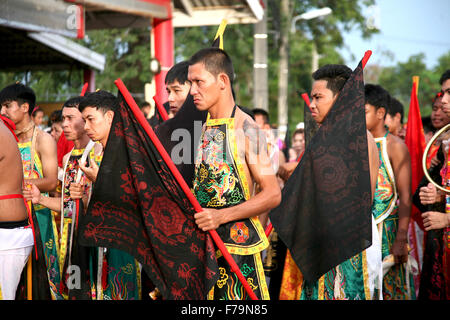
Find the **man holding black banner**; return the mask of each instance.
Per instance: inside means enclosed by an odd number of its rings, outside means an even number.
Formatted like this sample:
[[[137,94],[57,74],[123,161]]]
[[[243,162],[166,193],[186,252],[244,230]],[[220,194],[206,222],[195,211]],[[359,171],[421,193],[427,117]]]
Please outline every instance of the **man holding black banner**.
[[[362,70],[362,62],[354,72],[344,65],[326,65],[317,70],[313,75],[314,81],[311,94],[311,106],[312,116],[320,128],[307,146],[301,161],[286,183],[283,192],[283,198],[280,206],[270,212],[270,217],[274,227],[290,252],[286,259],[285,270],[280,299],[372,299],[379,295],[380,283],[381,259],[379,243],[371,214],[371,206],[376,184],[378,168],[377,148],[372,136],[366,129],[364,103],[364,88]]]

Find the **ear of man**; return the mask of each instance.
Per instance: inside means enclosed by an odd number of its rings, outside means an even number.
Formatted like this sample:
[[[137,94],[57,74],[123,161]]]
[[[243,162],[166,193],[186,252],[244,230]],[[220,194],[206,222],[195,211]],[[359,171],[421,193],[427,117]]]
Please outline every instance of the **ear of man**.
[[[386,114],[386,109],[384,108],[381,108],[377,109],[377,114],[379,119],[384,119]]]
[[[220,88],[223,90],[227,88],[230,84],[230,81],[228,77],[225,73],[220,73],[218,77],[220,84]]]
[[[28,102],[23,102],[20,106],[20,107],[24,113],[29,113],[29,109],[30,107]]]

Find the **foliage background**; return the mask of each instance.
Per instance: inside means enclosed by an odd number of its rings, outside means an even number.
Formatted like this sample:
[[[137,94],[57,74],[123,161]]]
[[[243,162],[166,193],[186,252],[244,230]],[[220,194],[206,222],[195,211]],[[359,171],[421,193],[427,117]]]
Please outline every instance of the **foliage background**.
[[[366,38],[378,31],[366,28],[366,19],[363,14],[364,9],[376,2],[376,0],[304,0],[300,1],[288,0],[268,0],[266,5],[268,10],[268,61],[269,83],[269,111],[272,124],[276,124],[277,116],[279,41],[282,24],[289,23],[295,15],[314,9],[328,6],[333,9],[333,13],[327,17],[305,21],[299,21],[296,25],[296,32],[289,35],[289,88],[288,92],[289,124],[291,133],[297,123],[303,120],[303,104],[298,92],[310,92],[311,86],[312,45],[313,41],[320,56],[319,66],[329,63],[346,63],[337,50],[343,46],[343,34],[356,26],[361,31],[361,36]],[[150,27],[137,29],[117,29],[88,31],[85,39],[77,41],[89,48],[106,56],[106,67],[104,71],[96,74],[96,87],[116,93],[113,81],[120,76],[138,102],[143,103],[145,83],[150,82],[152,75],[149,69],[150,51]],[[419,98],[422,115],[427,117],[431,112],[431,100],[440,88],[438,81],[441,75],[450,65],[450,51],[441,57],[432,69],[426,67],[424,54],[412,55],[408,60],[391,67],[383,67],[368,63],[365,73],[366,82],[379,83],[404,104],[406,122],[413,75],[420,75]],[[16,81],[24,82],[33,88],[40,102],[61,102],[72,96],[79,94],[83,83],[83,70],[11,72],[0,71],[0,88]],[[224,35],[224,47],[233,59],[236,74],[235,87],[237,103],[252,109],[253,79],[253,25],[228,25]],[[199,49],[210,45],[218,26],[206,27],[180,28],[175,29],[175,62],[187,59]],[[282,1],[289,1],[290,16],[281,16],[280,7]]]

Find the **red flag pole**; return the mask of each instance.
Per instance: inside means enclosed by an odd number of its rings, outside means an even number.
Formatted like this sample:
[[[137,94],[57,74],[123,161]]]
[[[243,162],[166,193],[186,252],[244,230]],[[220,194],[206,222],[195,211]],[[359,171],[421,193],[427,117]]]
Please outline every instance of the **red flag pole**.
[[[267,225],[267,226],[265,230],[265,233],[266,237],[270,237],[269,236],[273,229],[273,226],[271,222]]]
[[[372,55],[372,51],[371,50],[367,50],[364,55],[363,59],[362,60],[362,68],[364,69],[367,62],[371,56]]]
[[[88,88],[88,82],[86,82],[83,86],[80,96],[84,96]]]
[[[120,78],[114,82],[130,107],[134,115],[152,141],[182,189],[193,206],[196,212],[200,212],[204,209],[200,205],[195,197],[192,193],[181,175],[169,156],[158,138],[149,124],[146,120],[142,112],[138,112],[139,108]],[[216,230],[208,230],[215,243],[230,266],[232,271],[238,276],[238,278],[244,287],[247,293],[252,300],[258,300],[258,299],[253,291],[250,287],[242,273],[221,239]]]
[[[161,116],[164,122],[165,121],[169,119],[169,118],[168,114],[164,107],[160,104],[158,99],[155,95],[153,98],[153,99],[155,103],[157,109]]]
[[[307,93],[302,93],[301,96],[310,110],[311,110],[310,105],[310,101],[309,97]]]

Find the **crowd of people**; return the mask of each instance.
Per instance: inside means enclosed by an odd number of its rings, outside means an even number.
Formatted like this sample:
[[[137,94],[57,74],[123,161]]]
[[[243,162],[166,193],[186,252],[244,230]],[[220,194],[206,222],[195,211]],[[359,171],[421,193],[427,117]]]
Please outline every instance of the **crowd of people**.
[[[191,190],[203,209],[194,216],[198,228],[204,231],[215,230],[224,237],[225,245],[240,268],[256,297],[260,299],[320,299],[362,299],[369,300],[448,299],[450,295],[450,233],[449,196],[424,179],[417,190],[411,190],[411,162],[408,149],[404,141],[405,132],[403,105],[379,85],[364,84],[364,100],[367,135],[367,161],[365,165],[370,174],[372,217],[372,243],[368,248],[336,266],[313,282],[304,281],[301,270],[275,228],[271,231],[270,211],[280,205],[284,184],[291,178],[308,149],[305,139],[307,127],[302,123],[298,125],[287,148],[278,138],[270,123],[269,113],[261,109],[250,110],[236,104],[233,88],[233,63],[225,51],[217,48],[207,48],[199,51],[186,61],[174,65],[166,75],[168,99],[165,109],[169,118],[175,118],[190,95],[198,110],[207,112],[196,153]],[[94,188],[119,102],[116,96],[103,90],[71,98],[58,110],[51,114],[48,129],[42,126],[43,110],[36,107],[36,97],[32,89],[18,82],[1,89],[0,154],[0,299],[70,299],[72,286],[77,285],[76,266],[71,263],[73,256],[81,251],[77,226],[79,211],[87,209]],[[96,300],[163,299],[135,256],[115,248],[92,247],[84,250],[87,269],[77,271],[87,275],[88,294],[83,298]],[[353,71],[344,65],[325,65],[313,74],[310,110],[316,125],[320,128]],[[216,255],[220,273],[216,283],[204,299],[249,299],[247,294],[218,250]],[[432,133],[450,123],[450,69],[440,79],[441,91],[436,94],[430,119],[423,119],[425,133]],[[429,173],[445,187],[450,186],[448,159],[450,137],[444,135],[433,144],[427,162]],[[416,262],[410,253],[411,213],[413,204],[422,211],[424,242],[420,243],[421,259]],[[140,108],[155,131],[163,121],[160,114],[150,115],[150,104]]]

